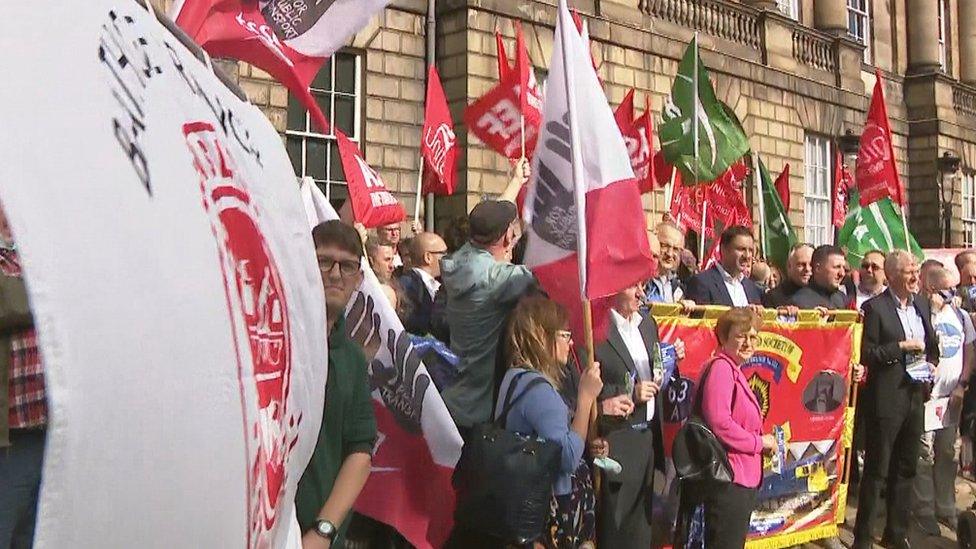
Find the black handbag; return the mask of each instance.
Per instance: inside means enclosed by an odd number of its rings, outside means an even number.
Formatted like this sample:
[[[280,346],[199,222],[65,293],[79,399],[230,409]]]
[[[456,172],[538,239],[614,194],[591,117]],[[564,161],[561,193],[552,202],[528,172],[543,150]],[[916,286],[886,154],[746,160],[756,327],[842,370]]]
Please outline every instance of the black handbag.
[[[455,522],[463,528],[495,537],[507,543],[526,544],[540,538],[546,530],[554,484],[560,468],[561,447],[558,443],[520,435],[505,429],[508,414],[514,405],[536,385],[549,382],[540,377],[530,381],[516,399],[511,398],[520,378],[529,372],[521,372],[512,379],[507,391],[501,413],[495,421],[476,425],[464,446],[455,472],[454,483],[457,494]]]
[[[703,374],[698,386],[691,416],[679,430],[675,437],[672,449],[672,456],[677,475],[682,481],[708,485],[718,485],[732,483],[733,475],[728,458],[727,451],[708,426],[701,414],[701,403],[703,387],[714,362],[710,362]]]

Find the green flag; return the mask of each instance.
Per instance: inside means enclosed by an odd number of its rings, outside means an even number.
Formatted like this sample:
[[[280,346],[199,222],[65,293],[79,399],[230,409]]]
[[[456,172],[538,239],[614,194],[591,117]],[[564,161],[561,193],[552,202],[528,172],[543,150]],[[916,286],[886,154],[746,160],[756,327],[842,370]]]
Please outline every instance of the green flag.
[[[688,47],[679,65],[670,96],[666,102],[659,132],[665,159],[680,170],[684,182],[714,181],[750,149],[748,140],[734,116],[716,97],[707,73],[699,58],[696,37]]]
[[[787,260],[791,249],[798,241],[796,234],[789,220],[787,212],[777,192],[767,168],[763,162],[759,159],[760,178],[763,212],[763,235],[766,258],[770,263],[779,266],[785,273]]]
[[[858,268],[865,253],[874,250],[879,250],[886,253],[898,249],[905,250],[905,234],[900,211],[888,197],[884,198],[864,207],[860,207],[858,193],[853,188],[850,193],[847,217],[839,235],[839,244],[847,250],[847,259],[852,268]],[[909,234],[910,244],[913,255],[921,261],[925,258],[921,249],[913,235]]]

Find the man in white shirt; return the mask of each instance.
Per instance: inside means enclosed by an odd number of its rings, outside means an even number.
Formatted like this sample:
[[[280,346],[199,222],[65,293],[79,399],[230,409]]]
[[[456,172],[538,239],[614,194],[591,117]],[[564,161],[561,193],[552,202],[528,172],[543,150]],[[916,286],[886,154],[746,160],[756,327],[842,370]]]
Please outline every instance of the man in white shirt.
[[[920,459],[914,483],[914,515],[922,530],[931,535],[939,535],[938,521],[954,529],[956,524],[955,486],[956,465],[954,447],[962,401],[969,378],[973,359],[973,343],[976,337],[971,317],[954,305],[949,272],[943,267],[934,266],[927,269],[922,284],[923,295],[930,300],[932,324],[939,342],[940,358],[931,391],[930,401],[949,397],[950,404],[943,417],[944,428],[923,433]]]
[[[723,232],[720,241],[720,261],[710,268],[694,276],[688,285],[687,298],[698,304],[722,305],[732,307],[741,307],[753,305],[760,307],[762,293],[759,287],[748,276],[751,270],[755,241],[750,229],[743,226],[732,226]]]
[[[658,262],[658,275],[650,280],[646,288],[647,300],[652,302],[673,303],[681,302],[684,298],[684,288],[677,275],[681,254],[685,246],[685,236],[675,224],[670,222],[662,222],[656,226],[656,236],[659,243],[660,251]]]
[[[410,254],[415,266],[398,278],[409,305],[409,315],[404,320],[405,329],[412,334],[423,335],[429,333],[434,299],[441,285],[439,278],[441,274],[440,261],[447,253],[447,247],[443,239],[435,233],[421,232],[411,241]]]
[[[886,256],[884,253],[878,250],[873,250],[868,252],[863,256],[859,270],[859,282],[857,286],[856,305],[859,311],[864,302],[873,297],[882,293],[886,290],[886,278],[884,272],[884,264]]]

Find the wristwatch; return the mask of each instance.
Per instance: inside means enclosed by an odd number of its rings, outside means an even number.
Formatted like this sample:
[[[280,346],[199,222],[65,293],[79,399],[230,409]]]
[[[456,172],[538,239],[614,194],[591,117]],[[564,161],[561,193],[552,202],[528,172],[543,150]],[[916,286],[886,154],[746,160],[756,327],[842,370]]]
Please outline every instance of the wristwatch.
[[[333,540],[337,532],[336,526],[331,522],[325,519],[318,519],[315,524],[315,532],[319,535],[331,541]]]

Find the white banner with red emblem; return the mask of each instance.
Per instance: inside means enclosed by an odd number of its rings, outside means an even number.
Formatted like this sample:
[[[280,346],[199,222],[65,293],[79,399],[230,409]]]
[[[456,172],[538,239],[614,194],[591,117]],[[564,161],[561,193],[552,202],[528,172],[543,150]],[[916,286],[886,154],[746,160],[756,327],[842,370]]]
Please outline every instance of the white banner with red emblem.
[[[12,22],[0,36],[7,77],[0,89],[0,151],[0,192],[18,242],[39,331],[51,411],[36,538],[37,547],[282,547],[292,520],[294,490],[316,442],[322,414],[327,361],[323,293],[299,193],[279,136],[259,109],[239,100],[135,1],[93,0],[76,4],[41,2],[8,6],[7,15]],[[37,71],[58,67],[56,86]]]

